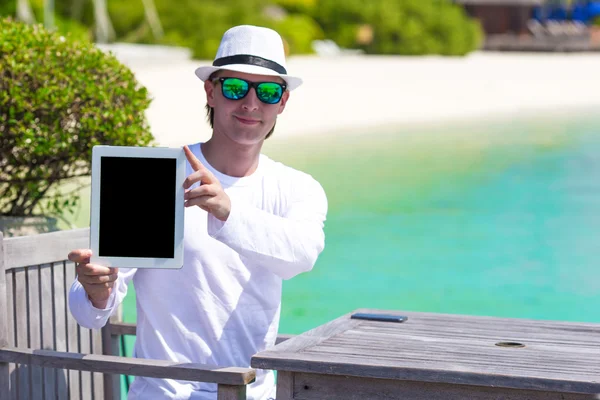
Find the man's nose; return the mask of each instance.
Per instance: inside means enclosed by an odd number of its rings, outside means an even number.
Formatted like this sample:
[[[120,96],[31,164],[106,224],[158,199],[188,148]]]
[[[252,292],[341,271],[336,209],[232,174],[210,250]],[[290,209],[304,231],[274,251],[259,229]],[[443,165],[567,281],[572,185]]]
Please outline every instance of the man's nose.
[[[258,109],[259,104],[260,100],[257,97],[257,96],[256,92],[254,88],[250,88],[250,92],[241,100],[243,101],[242,106],[244,110],[253,111],[257,109]]]

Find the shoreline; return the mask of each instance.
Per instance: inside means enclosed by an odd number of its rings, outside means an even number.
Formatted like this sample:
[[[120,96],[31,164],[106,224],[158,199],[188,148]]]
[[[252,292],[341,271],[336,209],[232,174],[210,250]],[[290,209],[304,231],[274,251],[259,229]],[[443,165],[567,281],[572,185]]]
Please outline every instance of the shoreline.
[[[275,137],[277,141],[300,136],[351,134],[366,131],[391,131],[405,128],[519,119],[528,116],[552,119],[563,116],[593,115],[600,106],[600,54],[592,53],[546,54],[476,52],[464,57],[423,56],[419,57],[347,55],[333,57],[295,56],[288,59],[288,72],[304,78],[304,84],[292,93],[286,109],[278,120]],[[124,63],[130,67],[142,85],[146,87],[153,99],[147,114],[153,135],[160,146],[178,146],[208,139],[211,132],[204,113],[205,96],[202,82],[194,74],[194,68],[212,61],[191,60],[183,49],[153,49],[148,53],[136,46],[119,45],[115,54]]]
[[[564,107],[559,110],[553,108],[521,110],[513,112],[494,112],[487,114],[464,116],[460,115],[443,118],[424,120],[392,122],[370,123],[363,126],[333,128],[329,130],[319,131],[310,131],[307,135],[297,134],[287,134],[279,135],[279,121],[271,141],[308,140],[313,139],[317,135],[333,139],[343,136],[354,138],[372,133],[383,136],[398,135],[420,132],[437,133],[447,129],[454,132],[462,128],[472,129],[482,127],[486,125],[495,126],[509,125],[510,123],[537,122],[541,124],[565,123],[571,120],[584,121],[600,121],[600,113],[597,106],[577,106],[573,107]]]

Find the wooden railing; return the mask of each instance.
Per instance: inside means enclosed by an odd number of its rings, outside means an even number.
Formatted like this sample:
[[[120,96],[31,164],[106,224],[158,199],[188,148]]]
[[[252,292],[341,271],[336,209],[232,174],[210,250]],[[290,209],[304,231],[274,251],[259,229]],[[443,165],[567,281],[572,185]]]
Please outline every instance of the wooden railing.
[[[118,337],[122,335],[136,335],[136,323],[130,323],[119,321],[113,318],[110,323],[110,332],[112,336]],[[295,335],[281,334],[277,336],[276,343],[277,344],[289,339]]]
[[[78,229],[26,237],[4,238],[0,232],[0,399],[29,399],[40,393],[47,397],[62,399],[120,399],[120,387],[119,374],[213,383],[218,384],[218,400],[242,399],[246,398],[246,385],[255,380],[255,370],[248,368],[226,367],[124,357],[120,356],[119,338],[123,335],[136,335],[136,325],[113,319],[100,331],[80,327],[70,314],[67,303],[68,290],[75,277],[75,266],[65,258],[71,249],[88,247],[89,229]],[[277,342],[289,338],[283,334]]]
[[[103,341],[103,347],[105,354],[119,355],[125,353],[125,352],[121,345],[122,344],[121,337],[126,335],[135,336],[137,331],[137,327],[135,323],[123,322],[114,317],[113,316],[103,329],[102,335]],[[112,394],[106,397],[109,399],[118,399],[120,395],[121,391],[120,381],[117,375],[114,375],[109,377],[105,377],[104,385],[105,389],[105,393],[112,392]],[[295,336],[296,335],[282,334],[278,334],[276,341],[276,345],[285,341]],[[135,374],[127,372],[118,372],[121,374],[125,375],[127,380],[131,376],[135,376]]]

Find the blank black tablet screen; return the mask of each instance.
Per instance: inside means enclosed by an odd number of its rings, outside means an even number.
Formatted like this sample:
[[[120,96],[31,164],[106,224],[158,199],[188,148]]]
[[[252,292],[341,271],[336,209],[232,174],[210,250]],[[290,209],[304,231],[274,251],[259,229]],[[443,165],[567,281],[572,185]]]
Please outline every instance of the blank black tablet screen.
[[[154,158],[110,157],[102,156],[101,160],[99,228],[99,256],[104,257],[169,258],[174,257],[176,179],[176,159]]]

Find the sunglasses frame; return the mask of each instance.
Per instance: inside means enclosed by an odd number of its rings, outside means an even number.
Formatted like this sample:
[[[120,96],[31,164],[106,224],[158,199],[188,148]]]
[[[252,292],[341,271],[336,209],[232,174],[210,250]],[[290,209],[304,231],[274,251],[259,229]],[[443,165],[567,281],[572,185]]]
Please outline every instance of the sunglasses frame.
[[[250,88],[254,88],[257,97],[262,103],[272,105],[280,103],[284,93],[287,89],[287,85],[285,83],[281,83],[273,81],[263,81],[257,82],[249,81],[245,79],[234,77],[219,77],[212,80],[214,81],[219,81],[221,84],[221,92],[224,97],[229,100],[235,101],[240,100],[246,97],[250,91]],[[236,99],[232,99],[226,96],[224,92],[224,87],[223,82],[228,79],[237,79],[242,81],[248,84],[248,91],[242,96]],[[278,101],[274,103],[270,103],[262,100],[258,95],[258,85],[266,83],[275,84],[280,86],[282,88],[282,92],[280,97]]]

